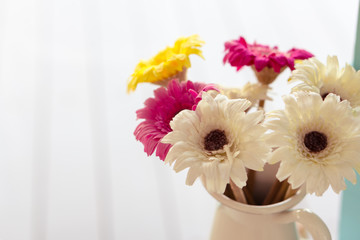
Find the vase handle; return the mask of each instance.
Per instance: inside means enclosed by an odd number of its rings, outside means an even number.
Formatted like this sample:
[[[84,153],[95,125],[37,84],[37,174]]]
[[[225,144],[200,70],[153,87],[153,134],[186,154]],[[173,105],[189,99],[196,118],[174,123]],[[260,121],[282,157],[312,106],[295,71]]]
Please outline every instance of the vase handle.
[[[331,240],[331,235],[328,228],[324,222],[315,214],[309,210],[305,209],[299,209],[288,212],[292,215],[292,216],[295,221],[301,223],[309,233],[310,233],[314,240]]]

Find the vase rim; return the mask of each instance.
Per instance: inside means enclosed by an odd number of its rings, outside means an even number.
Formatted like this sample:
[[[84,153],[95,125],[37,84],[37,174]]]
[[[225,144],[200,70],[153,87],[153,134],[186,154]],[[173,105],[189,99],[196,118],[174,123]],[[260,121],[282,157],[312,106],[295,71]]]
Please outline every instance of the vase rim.
[[[278,203],[266,205],[251,205],[238,202],[230,198],[223,194],[220,194],[212,192],[207,191],[211,195],[222,204],[233,209],[242,211],[247,213],[258,214],[270,214],[284,211],[293,207],[299,203],[306,195],[306,191],[305,186],[302,186],[297,192],[295,195]]]

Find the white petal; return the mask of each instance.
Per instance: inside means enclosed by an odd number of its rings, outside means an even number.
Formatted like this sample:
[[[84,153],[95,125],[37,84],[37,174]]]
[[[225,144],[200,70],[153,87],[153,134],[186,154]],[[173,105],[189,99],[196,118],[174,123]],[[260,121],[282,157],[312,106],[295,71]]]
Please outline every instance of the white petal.
[[[292,158],[293,156],[292,152],[290,148],[286,146],[287,147],[280,147],[273,151],[270,155],[268,159],[268,163],[272,164],[276,163],[280,161],[285,161],[289,158]]]
[[[247,173],[242,161],[235,161],[232,170],[231,168],[231,172],[230,177],[235,184],[240,188],[241,188],[246,185],[247,177]]]
[[[326,166],[326,168],[324,168],[324,172],[334,192],[338,193],[342,190],[346,189],[346,185],[344,181],[344,178],[340,175],[338,170],[335,167],[331,166]]]
[[[197,178],[201,176],[202,173],[201,168],[197,167],[192,167],[190,168],[189,169],[187,174],[186,185],[187,185],[191,186]]]
[[[316,166],[310,166],[307,164],[301,161],[300,160],[297,164],[296,168],[292,169],[292,171],[291,175],[288,180],[290,184],[291,183],[293,187],[293,188],[297,188],[301,186],[307,179],[308,177]]]

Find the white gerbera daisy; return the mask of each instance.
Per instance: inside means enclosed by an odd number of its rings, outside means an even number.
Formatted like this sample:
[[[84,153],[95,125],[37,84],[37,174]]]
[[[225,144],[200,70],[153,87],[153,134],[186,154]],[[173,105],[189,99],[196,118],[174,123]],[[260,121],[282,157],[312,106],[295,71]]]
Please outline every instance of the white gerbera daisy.
[[[293,88],[292,91],[306,91],[315,92],[321,95],[323,99],[330,93],[339,95],[341,100],[348,100],[353,108],[360,106],[360,72],[355,70],[350,64],[346,64],[345,68],[340,69],[337,57],[335,56],[328,56],[327,61],[327,65],[322,64],[317,58],[309,58],[311,59],[301,61],[300,63],[295,65],[295,69],[292,73],[290,82],[302,81],[303,82]]]
[[[252,105],[256,104],[259,100],[271,100],[271,98],[267,96],[267,93],[269,89],[269,87],[270,86],[259,83],[247,83],[241,88],[234,88],[220,87],[220,92],[224,95],[225,95],[230,99],[237,99],[241,98],[249,100],[252,104]]]
[[[234,183],[240,188],[246,185],[247,177],[246,168],[262,171],[268,153],[270,149],[263,141],[263,137],[266,130],[260,123],[264,120],[264,115],[262,111],[245,114],[245,110],[252,104],[245,99],[229,100],[226,96],[219,94],[214,98],[205,91],[195,111],[188,110],[184,110],[175,116],[170,125],[173,131],[169,133],[160,142],[173,144],[164,162],[171,164],[175,163],[173,168],[177,173],[189,167],[186,184],[191,186],[198,177],[203,176],[206,181],[206,188],[211,192],[223,193],[227,184],[231,178]]]
[[[281,161],[280,167],[276,176],[281,182],[287,178],[293,189],[295,189],[306,183],[306,188],[308,193],[315,193],[319,196],[323,194],[330,185],[336,193],[346,188],[344,177],[354,183],[356,182],[356,175],[353,169],[359,169],[360,163],[360,138],[359,119],[352,116],[352,109],[348,101],[340,101],[340,97],[330,93],[323,101],[319,94],[313,93],[298,92],[284,97],[285,110],[279,110],[268,114],[267,119],[266,126],[273,131],[268,136],[267,141],[275,148],[268,161],[272,164]]]

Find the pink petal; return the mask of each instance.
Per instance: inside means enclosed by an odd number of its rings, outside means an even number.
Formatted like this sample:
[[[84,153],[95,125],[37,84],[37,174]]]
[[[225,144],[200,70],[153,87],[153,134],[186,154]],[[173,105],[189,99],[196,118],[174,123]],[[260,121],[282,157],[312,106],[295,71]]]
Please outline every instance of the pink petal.
[[[298,59],[302,60],[310,58],[314,56],[313,54],[305,50],[293,48],[291,49],[287,52],[290,56],[290,57],[294,59]]]
[[[268,58],[264,57],[256,57],[254,61],[255,68],[257,71],[261,71],[262,69],[266,67],[269,61]]]
[[[313,56],[312,54],[304,50],[294,48],[290,50],[285,53],[280,51],[277,46],[272,47],[265,45],[259,44],[255,42],[252,44],[248,44],[244,38],[241,37],[237,40],[233,40],[225,43],[225,55],[223,59],[224,64],[228,62],[229,64],[239,70],[244,66],[249,66],[254,65],[256,70],[260,71],[266,66],[274,69],[275,72],[279,72],[283,67],[288,66],[292,69],[294,68],[294,59],[306,59]]]
[[[182,82],[180,83],[177,79],[169,81],[168,88],[160,87],[154,91],[154,97],[148,99],[144,102],[145,107],[136,111],[137,117],[139,119],[145,119],[135,129],[134,133],[135,137],[138,141],[141,141],[144,146],[144,151],[149,155],[153,154],[156,148],[156,155],[160,157],[160,159],[164,160],[170,147],[166,144],[161,144],[160,141],[166,134],[172,131],[172,130],[169,124],[172,119],[176,114],[185,109],[191,110],[193,106],[196,106],[199,99],[200,94],[203,90],[216,89],[212,85],[208,85],[201,83],[194,83],[190,81]]]

